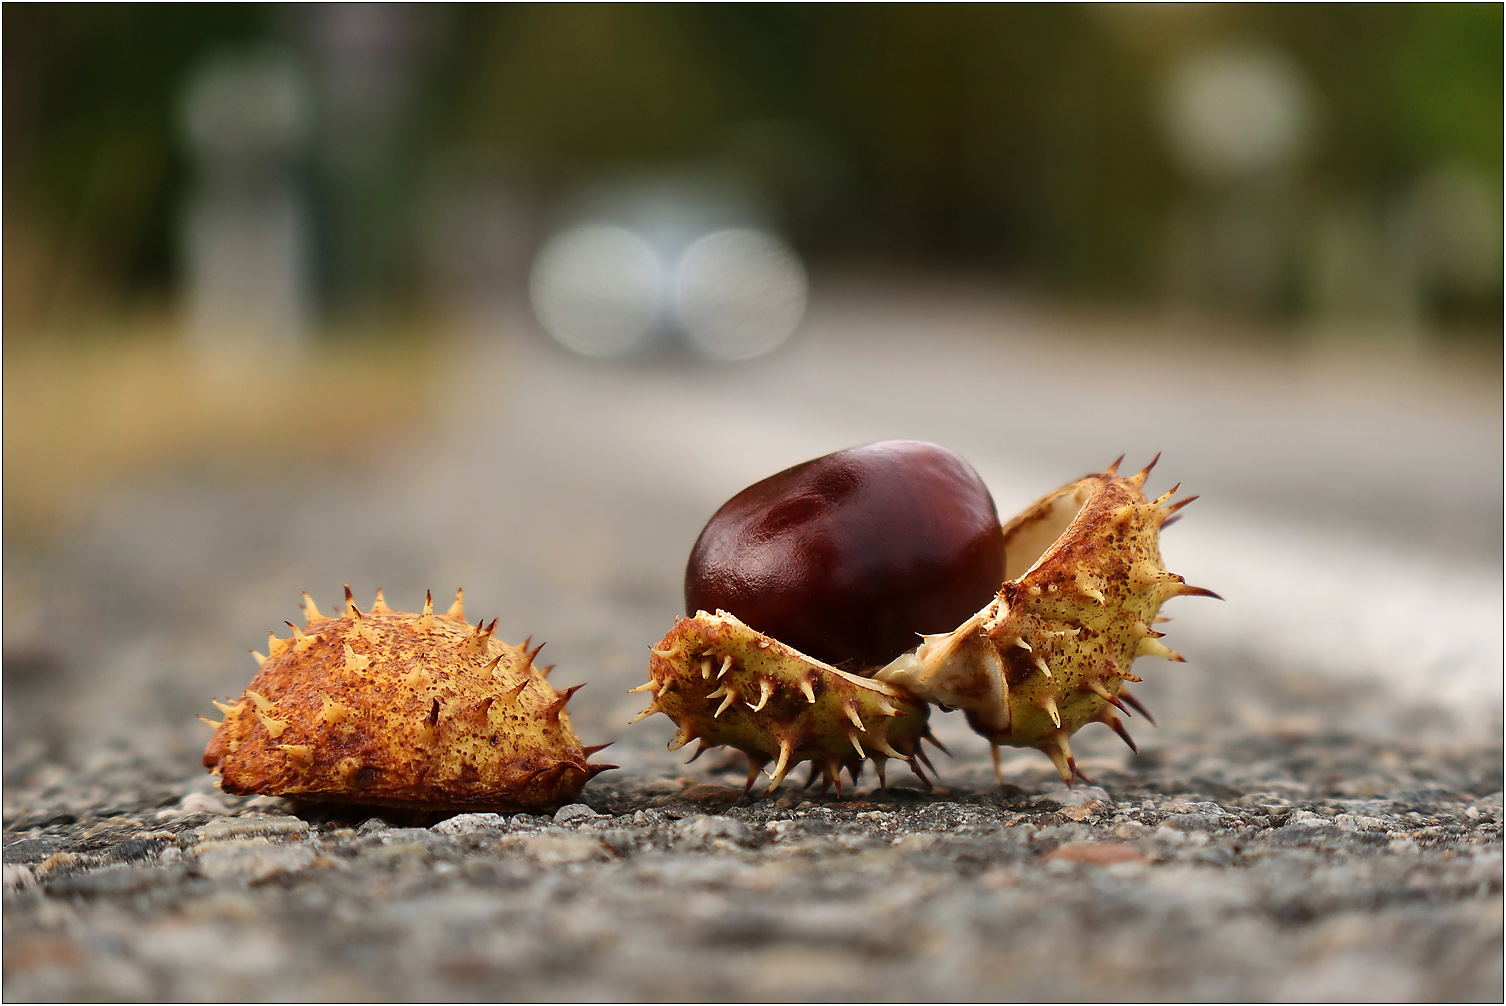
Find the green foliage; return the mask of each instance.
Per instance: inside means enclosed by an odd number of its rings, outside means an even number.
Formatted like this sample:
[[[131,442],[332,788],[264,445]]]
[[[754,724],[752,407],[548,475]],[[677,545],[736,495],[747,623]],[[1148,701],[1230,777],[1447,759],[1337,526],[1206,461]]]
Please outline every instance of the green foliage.
[[[1462,160],[1499,179],[1502,159],[1502,9],[1497,5],[1275,5],[1109,10],[1083,5],[541,5],[423,8],[436,40],[418,69],[418,94],[388,175],[405,181],[346,204],[383,216],[384,248],[402,241],[399,219],[426,162],[460,148],[509,164],[546,200],[604,173],[740,158],[782,200],[794,233],[807,249],[995,264],[1086,293],[1144,295],[1154,290],[1167,218],[1190,184],[1169,161],[1158,116],[1161,82],[1179,53],[1229,39],[1256,39],[1292,53],[1317,95],[1317,140],[1306,166],[1307,183],[1378,202],[1436,163]],[[273,38],[302,42],[299,10],[243,5],[9,5],[4,9],[6,214],[38,230],[61,259],[83,258],[116,290],[163,288],[172,277],[172,213],[188,180],[173,119],[184,76],[211,51]],[[401,289],[390,266],[346,269],[351,282]],[[340,177],[325,176],[326,202],[341,206]],[[412,256],[396,256],[397,272],[412,269]]]
[[[182,6],[169,4],[17,4],[0,10],[3,27],[5,211],[44,231],[60,255],[83,261],[106,281],[125,289],[164,284],[170,277],[173,202],[187,179],[175,134],[176,102],[187,70],[214,47],[265,37],[273,24],[267,8],[240,4]]]

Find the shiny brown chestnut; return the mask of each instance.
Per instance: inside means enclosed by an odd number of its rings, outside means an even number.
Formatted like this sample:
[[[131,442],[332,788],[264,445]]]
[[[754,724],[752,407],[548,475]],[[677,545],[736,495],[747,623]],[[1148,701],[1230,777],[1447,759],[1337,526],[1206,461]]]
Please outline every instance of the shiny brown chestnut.
[[[883,665],[917,644],[917,634],[949,632],[986,604],[1004,581],[1004,541],[993,499],[974,469],[956,454],[933,443],[896,439],[850,448],[796,465],[748,487],[724,504],[707,523],[691,552],[685,579],[686,612],[726,610],[762,633],[822,661],[855,670]]]

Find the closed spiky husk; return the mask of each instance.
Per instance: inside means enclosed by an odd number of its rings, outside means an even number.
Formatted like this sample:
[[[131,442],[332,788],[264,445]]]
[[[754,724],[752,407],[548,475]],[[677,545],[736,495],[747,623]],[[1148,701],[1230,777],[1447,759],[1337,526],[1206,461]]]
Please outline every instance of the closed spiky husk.
[[[1124,683],[1143,680],[1130,670],[1138,656],[1156,656],[1179,661],[1183,658],[1160,642],[1161,633],[1152,629],[1163,602],[1180,595],[1219,596],[1165,570],[1159,551],[1159,528],[1194,497],[1170,503],[1176,489],[1148,501],[1141,488],[1154,462],[1128,478],[1117,474],[1118,463],[1048,494],[1005,526],[1006,580],[994,600],[953,632],[924,637],[920,646],[877,672],[874,678],[904,688],[921,700],[964,710],[971,726],[992,743],[996,769],[999,745],[1035,747],[1049,756],[1066,782],[1082,778],[1067,739],[1089,722],[1102,722],[1135,747],[1118,714],[1145,710],[1124,688]]]
[[[259,669],[243,695],[233,703],[214,703],[224,714],[204,752],[204,766],[218,773],[223,791],[432,810],[520,810],[552,807],[574,796],[594,774],[616,766],[588,763],[589,756],[602,747],[583,747],[571,728],[565,705],[578,686],[557,692],[533,661],[539,651],[494,639],[495,622],[467,624],[460,591],[447,613],[435,614],[430,596],[419,614],[389,609],[380,590],[370,611],[359,611],[348,588],[342,616],[325,617],[305,593],[306,625],[285,639],[269,635],[267,655],[253,653]]]

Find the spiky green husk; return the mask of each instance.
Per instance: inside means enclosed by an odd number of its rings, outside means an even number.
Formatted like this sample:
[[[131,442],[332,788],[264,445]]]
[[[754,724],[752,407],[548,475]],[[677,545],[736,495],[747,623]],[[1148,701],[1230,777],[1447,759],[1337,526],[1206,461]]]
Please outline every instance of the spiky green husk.
[[[774,791],[794,764],[810,760],[827,785],[841,786],[838,773],[845,766],[855,783],[866,758],[875,760],[882,784],[886,758],[901,758],[925,781],[914,759],[924,757],[918,742],[930,736],[927,724],[929,708],[897,687],[843,672],[756,631],[727,612],[698,612],[694,618],[681,618],[652,651],[649,681],[633,691],[653,692],[651,704],[633,722],[662,711],[680,727],[669,746],[672,751],[697,738],[700,744],[695,757],[711,746],[726,745],[747,753],[750,764],[748,790],[769,760],[775,760],[767,793]]]

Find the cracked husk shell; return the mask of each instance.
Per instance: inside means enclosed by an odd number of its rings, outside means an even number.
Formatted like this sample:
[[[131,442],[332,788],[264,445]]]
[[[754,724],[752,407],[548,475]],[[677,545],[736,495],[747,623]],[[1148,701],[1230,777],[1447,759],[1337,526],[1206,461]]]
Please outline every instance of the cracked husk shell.
[[[819,772],[826,788],[835,784],[840,795],[840,770],[846,768],[855,784],[866,759],[873,758],[882,784],[887,758],[900,758],[925,782],[915,758],[925,759],[918,742],[931,737],[927,724],[929,708],[898,688],[839,670],[756,631],[729,613],[700,611],[692,618],[681,618],[652,650],[648,682],[633,691],[653,693],[651,703],[633,722],[662,711],[680,728],[668,746],[674,751],[694,739],[700,742],[693,759],[712,746],[726,745],[744,752],[749,758],[748,790],[771,760],[769,793],[773,791],[797,762],[811,761],[811,782]]]
[[[575,689],[556,691],[533,661],[538,651],[510,645],[492,637],[496,624],[470,626],[465,619],[460,591],[449,611],[436,615],[429,597],[421,614],[389,609],[379,591],[371,611],[361,613],[347,588],[344,614],[326,618],[305,594],[306,625],[285,639],[269,635],[267,655],[253,653],[259,669],[244,694],[234,703],[214,703],[224,714],[203,754],[204,766],[219,774],[222,791],[235,794],[261,794],[437,811],[464,810],[514,811],[550,808],[573,797],[596,773],[615,766],[587,763],[598,747],[583,747],[571,728],[565,706]]]
[[[964,710],[970,725],[993,744],[996,768],[998,744],[1037,748],[1049,756],[1067,783],[1081,777],[1067,739],[1088,722],[1104,722],[1135,748],[1117,713],[1144,709],[1124,688],[1124,683],[1142,681],[1130,669],[1140,655],[1183,660],[1160,641],[1156,614],[1167,599],[1184,595],[1219,596],[1165,570],[1159,551],[1159,529],[1194,496],[1172,504],[1175,489],[1149,501],[1141,489],[1154,462],[1128,478],[1117,474],[1117,464],[1050,493],[1005,525],[1006,578],[994,600],[953,632],[927,636],[919,647],[877,672],[875,678],[907,689],[921,700]]]

